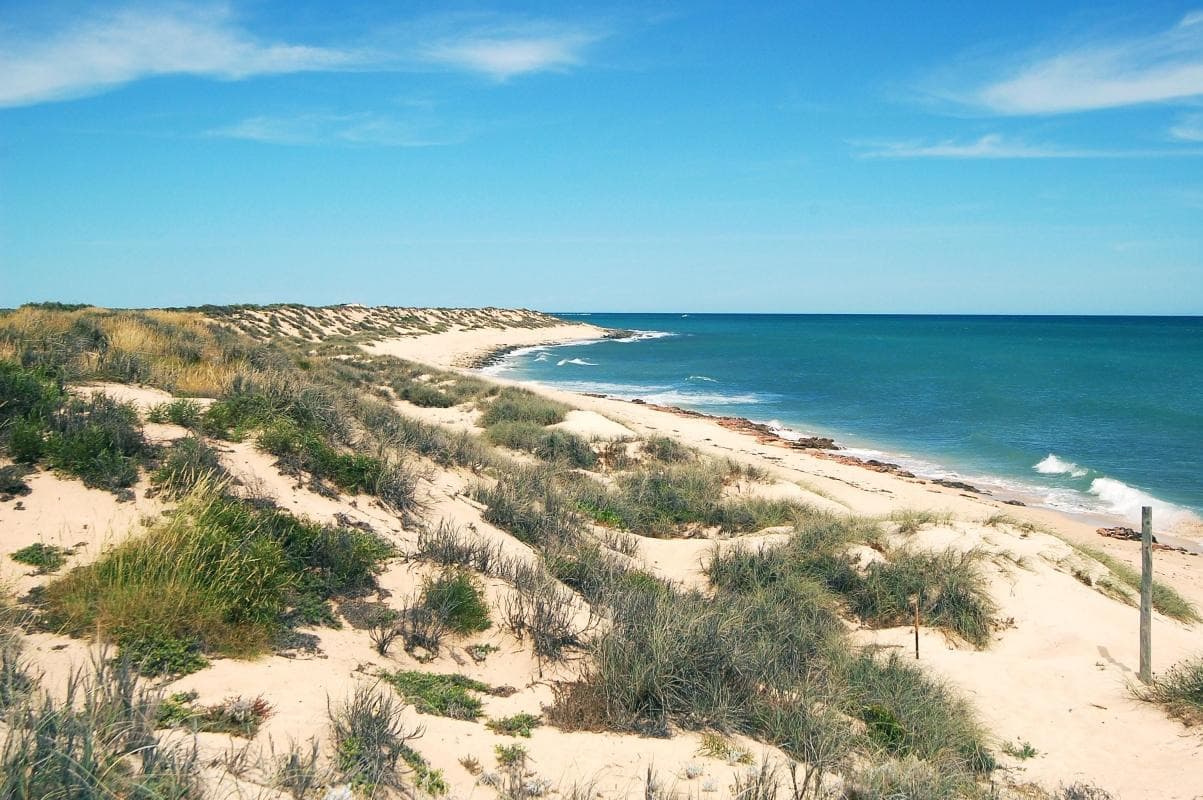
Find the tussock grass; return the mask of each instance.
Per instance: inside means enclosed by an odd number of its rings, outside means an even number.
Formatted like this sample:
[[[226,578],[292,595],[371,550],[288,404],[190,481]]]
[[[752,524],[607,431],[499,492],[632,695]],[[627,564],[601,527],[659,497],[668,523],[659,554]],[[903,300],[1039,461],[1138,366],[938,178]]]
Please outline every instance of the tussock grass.
[[[11,798],[180,798],[201,796],[201,768],[194,742],[186,740],[167,746],[157,738],[155,731],[162,694],[142,684],[126,662],[113,662],[99,654],[89,668],[71,672],[63,692],[33,691],[10,709],[5,718],[7,733],[0,755],[0,796]]]
[[[154,423],[168,423],[194,430],[198,429],[202,426],[204,419],[204,408],[196,401],[185,398],[181,398],[151,407],[147,413],[147,421]]]
[[[186,495],[200,483],[218,483],[228,479],[228,474],[221,463],[217,452],[202,439],[195,436],[187,436],[172,443],[160,459],[158,466],[151,475],[151,483],[167,497],[178,498]]]
[[[491,627],[489,608],[479,584],[471,574],[456,569],[444,573],[436,578],[427,580],[422,591],[422,604],[440,616],[450,630],[463,635],[486,630]]]
[[[890,513],[886,519],[897,524],[897,533],[904,535],[911,535],[928,526],[936,527],[949,525],[953,520],[952,512],[940,512],[929,510],[903,509]]]
[[[526,422],[544,426],[562,422],[570,409],[566,404],[543,397],[528,390],[515,387],[504,387],[489,401],[482,414],[480,422],[483,426],[489,427],[501,422]]]
[[[211,484],[202,483],[183,499],[177,512],[146,534],[120,545],[92,564],[77,568],[46,587],[45,622],[75,636],[98,632],[117,641],[122,649],[145,659],[141,668],[150,673],[186,671],[199,665],[199,652],[244,657],[264,651],[281,625],[332,619],[328,598],[372,585],[378,565],[392,549],[375,535],[357,529],[326,527],[223,495]]]
[[[1203,723],[1203,657],[1196,657],[1178,663],[1162,674],[1155,677],[1153,683],[1147,686],[1132,686],[1131,690],[1135,696],[1142,700],[1163,705],[1170,715],[1191,726]]]
[[[1140,591],[1141,579],[1139,571],[1100,549],[1071,541],[1063,537],[1059,537],[1072,549],[1083,557],[1093,560],[1103,565],[1120,588],[1106,593],[1131,605],[1136,604]],[[1180,621],[1190,623],[1198,622],[1202,619],[1194,605],[1183,597],[1173,588],[1154,579],[1152,590],[1152,601],[1154,609],[1167,616]],[[1108,586],[1101,580],[1099,589],[1107,590]]]
[[[869,624],[879,626],[903,625],[913,618],[913,599],[920,597],[922,622],[958,635],[979,648],[988,645],[996,611],[980,568],[982,553],[951,550],[932,552],[897,549],[887,552],[885,560],[874,562],[862,569],[847,551],[852,544],[871,544],[884,550],[880,528],[872,521],[817,512],[798,523],[790,539],[783,544],[751,550],[735,548],[710,560],[707,573],[714,584],[725,589],[746,592],[792,578],[811,580],[842,599],[848,609]]]
[[[697,459],[697,453],[677,440],[669,437],[661,436],[652,436],[643,441],[640,451],[644,457],[666,463],[677,463],[691,461]]]
[[[335,747],[335,764],[337,772],[345,781],[370,797],[376,796],[377,786],[400,790],[404,785],[400,766],[402,759],[414,752],[409,743],[422,735],[422,729],[407,729],[401,719],[401,708],[394,697],[372,686],[358,685],[349,699],[336,706],[327,707],[332,737]]]
[[[536,423],[521,421],[502,421],[488,427],[485,434],[488,442],[518,450],[527,451],[548,462],[563,462],[573,467],[588,468],[596,464],[599,458],[588,442],[578,435],[562,430],[550,430]]]

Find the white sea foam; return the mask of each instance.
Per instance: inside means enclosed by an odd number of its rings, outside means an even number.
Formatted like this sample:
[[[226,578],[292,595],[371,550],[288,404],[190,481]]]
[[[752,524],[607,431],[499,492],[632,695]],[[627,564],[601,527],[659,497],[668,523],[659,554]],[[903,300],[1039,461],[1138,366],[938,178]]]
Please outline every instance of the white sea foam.
[[[1033,466],[1034,471],[1044,474],[1065,474],[1074,477],[1085,477],[1089,472],[1075,463],[1063,460],[1051,452],[1047,457]]]
[[[570,359],[562,359],[557,362],[556,366],[574,365],[585,366],[597,366],[596,362],[592,362],[581,358],[574,358]]]
[[[717,380],[708,376],[702,375],[690,375],[686,380],[692,381],[696,381],[717,383]]]
[[[1115,479],[1103,477],[1092,480],[1089,493],[1097,497],[1105,505],[1108,512],[1130,519],[1140,519],[1142,505],[1153,507],[1155,524],[1160,528],[1165,525],[1172,525],[1189,519],[1194,516],[1190,511],[1159,499],[1141,490]]]
[[[629,343],[671,337],[678,335],[677,333],[665,331],[647,330],[631,330],[629,336],[613,339],[604,339],[598,341],[610,341],[624,343]],[[593,343],[593,339],[588,343]]]
[[[556,388],[579,392],[604,394],[623,399],[638,399],[659,405],[694,406],[754,405],[771,400],[772,396],[766,394],[734,392],[730,393],[691,391],[672,385],[631,384],[594,381],[566,381],[556,380],[552,385]]]
[[[701,406],[718,405],[754,405],[762,403],[768,399],[766,395],[754,393],[734,393],[730,394],[716,393],[703,393],[685,392],[674,389],[668,391],[641,396],[645,401],[661,405],[697,405]]]

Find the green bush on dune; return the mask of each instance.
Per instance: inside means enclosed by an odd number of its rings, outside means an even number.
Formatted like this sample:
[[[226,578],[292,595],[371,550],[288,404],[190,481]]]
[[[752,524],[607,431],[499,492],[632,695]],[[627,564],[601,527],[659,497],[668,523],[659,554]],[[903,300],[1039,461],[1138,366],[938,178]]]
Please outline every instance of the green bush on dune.
[[[527,422],[545,426],[562,422],[570,409],[566,404],[540,396],[529,390],[506,386],[493,397],[485,408],[481,418],[481,424],[488,427],[500,422]]]
[[[154,529],[113,549],[96,562],[73,570],[47,587],[45,595],[45,622],[75,636],[98,632],[117,640],[123,651],[144,659],[154,653],[155,659],[143,668],[157,673],[181,662],[195,667],[198,653],[241,656],[262,652],[288,620],[291,609],[323,606],[330,597],[371,586],[379,564],[392,549],[376,535],[355,529],[326,527],[220,494],[210,485],[199,485],[186,497],[176,512]]]

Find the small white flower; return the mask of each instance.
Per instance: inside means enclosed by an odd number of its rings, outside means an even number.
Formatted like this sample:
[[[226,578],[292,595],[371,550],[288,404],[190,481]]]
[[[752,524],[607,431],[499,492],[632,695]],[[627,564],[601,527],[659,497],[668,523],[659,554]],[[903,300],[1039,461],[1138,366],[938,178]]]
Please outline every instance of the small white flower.
[[[323,800],[355,800],[353,792],[349,785],[345,785],[335,786],[328,791]]]

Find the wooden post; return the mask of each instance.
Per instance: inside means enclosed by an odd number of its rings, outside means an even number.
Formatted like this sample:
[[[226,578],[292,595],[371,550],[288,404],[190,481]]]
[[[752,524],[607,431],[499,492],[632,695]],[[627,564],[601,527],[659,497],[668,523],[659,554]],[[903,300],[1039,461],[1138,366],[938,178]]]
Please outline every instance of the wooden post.
[[[1147,684],[1152,682],[1151,665],[1151,622],[1152,600],[1152,509],[1148,506],[1142,506],[1141,557],[1142,564],[1141,579],[1139,678],[1143,682]]]
[[[920,613],[920,602],[921,594],[917,594],[915,598],[914,615],[914,633],[915,655],[917,661],[919,658],[919,635]]]

